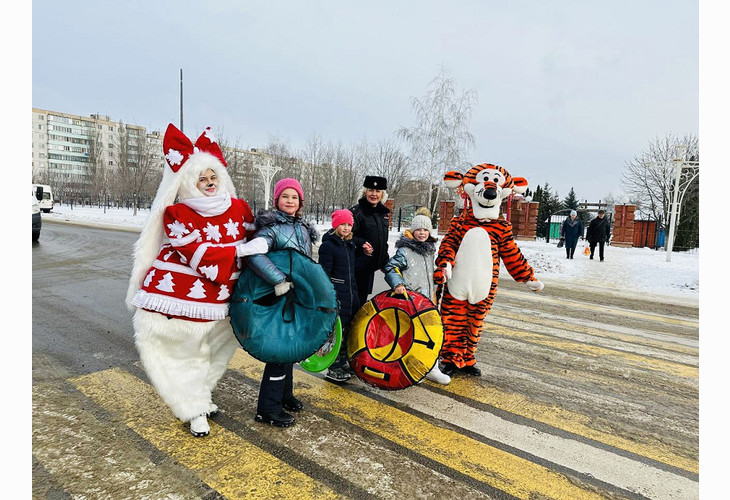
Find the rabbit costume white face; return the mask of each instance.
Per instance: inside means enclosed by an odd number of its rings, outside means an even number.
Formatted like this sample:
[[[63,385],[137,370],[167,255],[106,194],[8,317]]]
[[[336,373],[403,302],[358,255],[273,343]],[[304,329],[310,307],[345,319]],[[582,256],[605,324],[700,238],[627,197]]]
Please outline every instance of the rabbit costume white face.
[[[499,218],[502,201],[514,192],[520,194],[524,193],[527,188],[527,180],[521,177],[512,177],[507,170],[499,166],[490,164],[480,164],[473,167],[465,174],[454,171],[447,172],[444,178],[445,183],[447,187],[455,188],[462,187],[465,194],[468,198],[471,210],[475,219],[495,219]]]

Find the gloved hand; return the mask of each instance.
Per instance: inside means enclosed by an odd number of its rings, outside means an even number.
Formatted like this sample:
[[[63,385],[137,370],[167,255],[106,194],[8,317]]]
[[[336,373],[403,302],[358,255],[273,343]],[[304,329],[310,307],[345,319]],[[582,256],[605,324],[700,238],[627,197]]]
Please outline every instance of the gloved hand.
[[[544,285],[541,281],[537,280],[532,280],[526,282],[527,287],[533,292],[537,292],[541,291],[544,287]]]
[[[444,266],[437,268],[434,272],[433,279],[435,284],[443,284],[451,278],[452,274],[452,266],[448,261]]]
[[[286,293],[292,288],[293,288],[293,283],[286,280],[274,286],[274,291],[276,296],[280,296]]]
[[[240,243],[236,244],[236,253],[238,257],[243,257],[252,255],[257,254],[266,253],[269,247],[267,242],[264,238],[258,237],[248,242]]]

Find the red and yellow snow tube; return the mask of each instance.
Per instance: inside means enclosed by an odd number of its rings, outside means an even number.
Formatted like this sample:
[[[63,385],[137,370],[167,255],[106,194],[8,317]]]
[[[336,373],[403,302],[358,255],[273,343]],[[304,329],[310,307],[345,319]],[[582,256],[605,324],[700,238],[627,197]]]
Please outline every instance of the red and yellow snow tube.
[[[371,385],[386,390],[397,390],[406,388],[421,381],[436,363],[444,339],[442,319],[435,305],[426,297],[410,290],[406,295],[397,295],[387,291],[377,295],[363,305],[353,318],[348,338],[347,353],[350,364],[358,378]]]

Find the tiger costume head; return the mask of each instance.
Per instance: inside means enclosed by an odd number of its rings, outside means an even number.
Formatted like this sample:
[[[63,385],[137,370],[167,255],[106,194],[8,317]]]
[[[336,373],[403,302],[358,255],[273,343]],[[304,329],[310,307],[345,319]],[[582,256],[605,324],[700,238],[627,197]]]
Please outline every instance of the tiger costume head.
[[[526,179],[521,177],[512,177],[508,171],[502,167],[492,164],[484,163],[473,166],[465,175],[455,171],[448,171],[444,177],[445,186],[452,188],[462,188],[467,201],[466,211],[470,210],[476,219],[497,219],[500,215],[501,202],[512,193],[522,194],[526,191],[528,184]]]

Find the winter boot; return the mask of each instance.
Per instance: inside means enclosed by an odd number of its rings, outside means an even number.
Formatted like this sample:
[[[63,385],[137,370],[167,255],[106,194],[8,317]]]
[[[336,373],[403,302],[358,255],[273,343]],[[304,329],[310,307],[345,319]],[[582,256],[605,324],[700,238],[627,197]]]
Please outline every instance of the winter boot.
[[[348,381],[352,376],[344,370],[339,366],[334,366],[327,370],[325,377],[326,379],[336,383],[343,383]]]
[[[288,427],[294,424],[296,420],[293,416],[283,411],[278,411],[280,412],[274,414],[260,413],[256,413],[254,420],[257,422],[268,424],[281,428]]]
[[[297,412],[301,411],[304,406],[302,402],[292,395],[291,396],[283,398],[282,403],[283,408],[288,411]]]
[[[454,363],[444,362],[441,367],[440,369],[441,373],[447,376],[451,377],[457,371],[457,367],[453,364]]]
[[[194,437],[203,437],[209,435],[210,429],[205,413],[194,417],[190,421],[190,431]]]
[[[448,385],[451,380],[450,376],[443,373],[439,370],[438,361],[431,370],[427,373],[425,378],[427,379],[443,385]]]
[[[471,376],[475,376],[477,377],[481,376],[481,370],[475,365],[468,365],[470,366],[465,366],[461,368],[460,367],[460,372]]]

